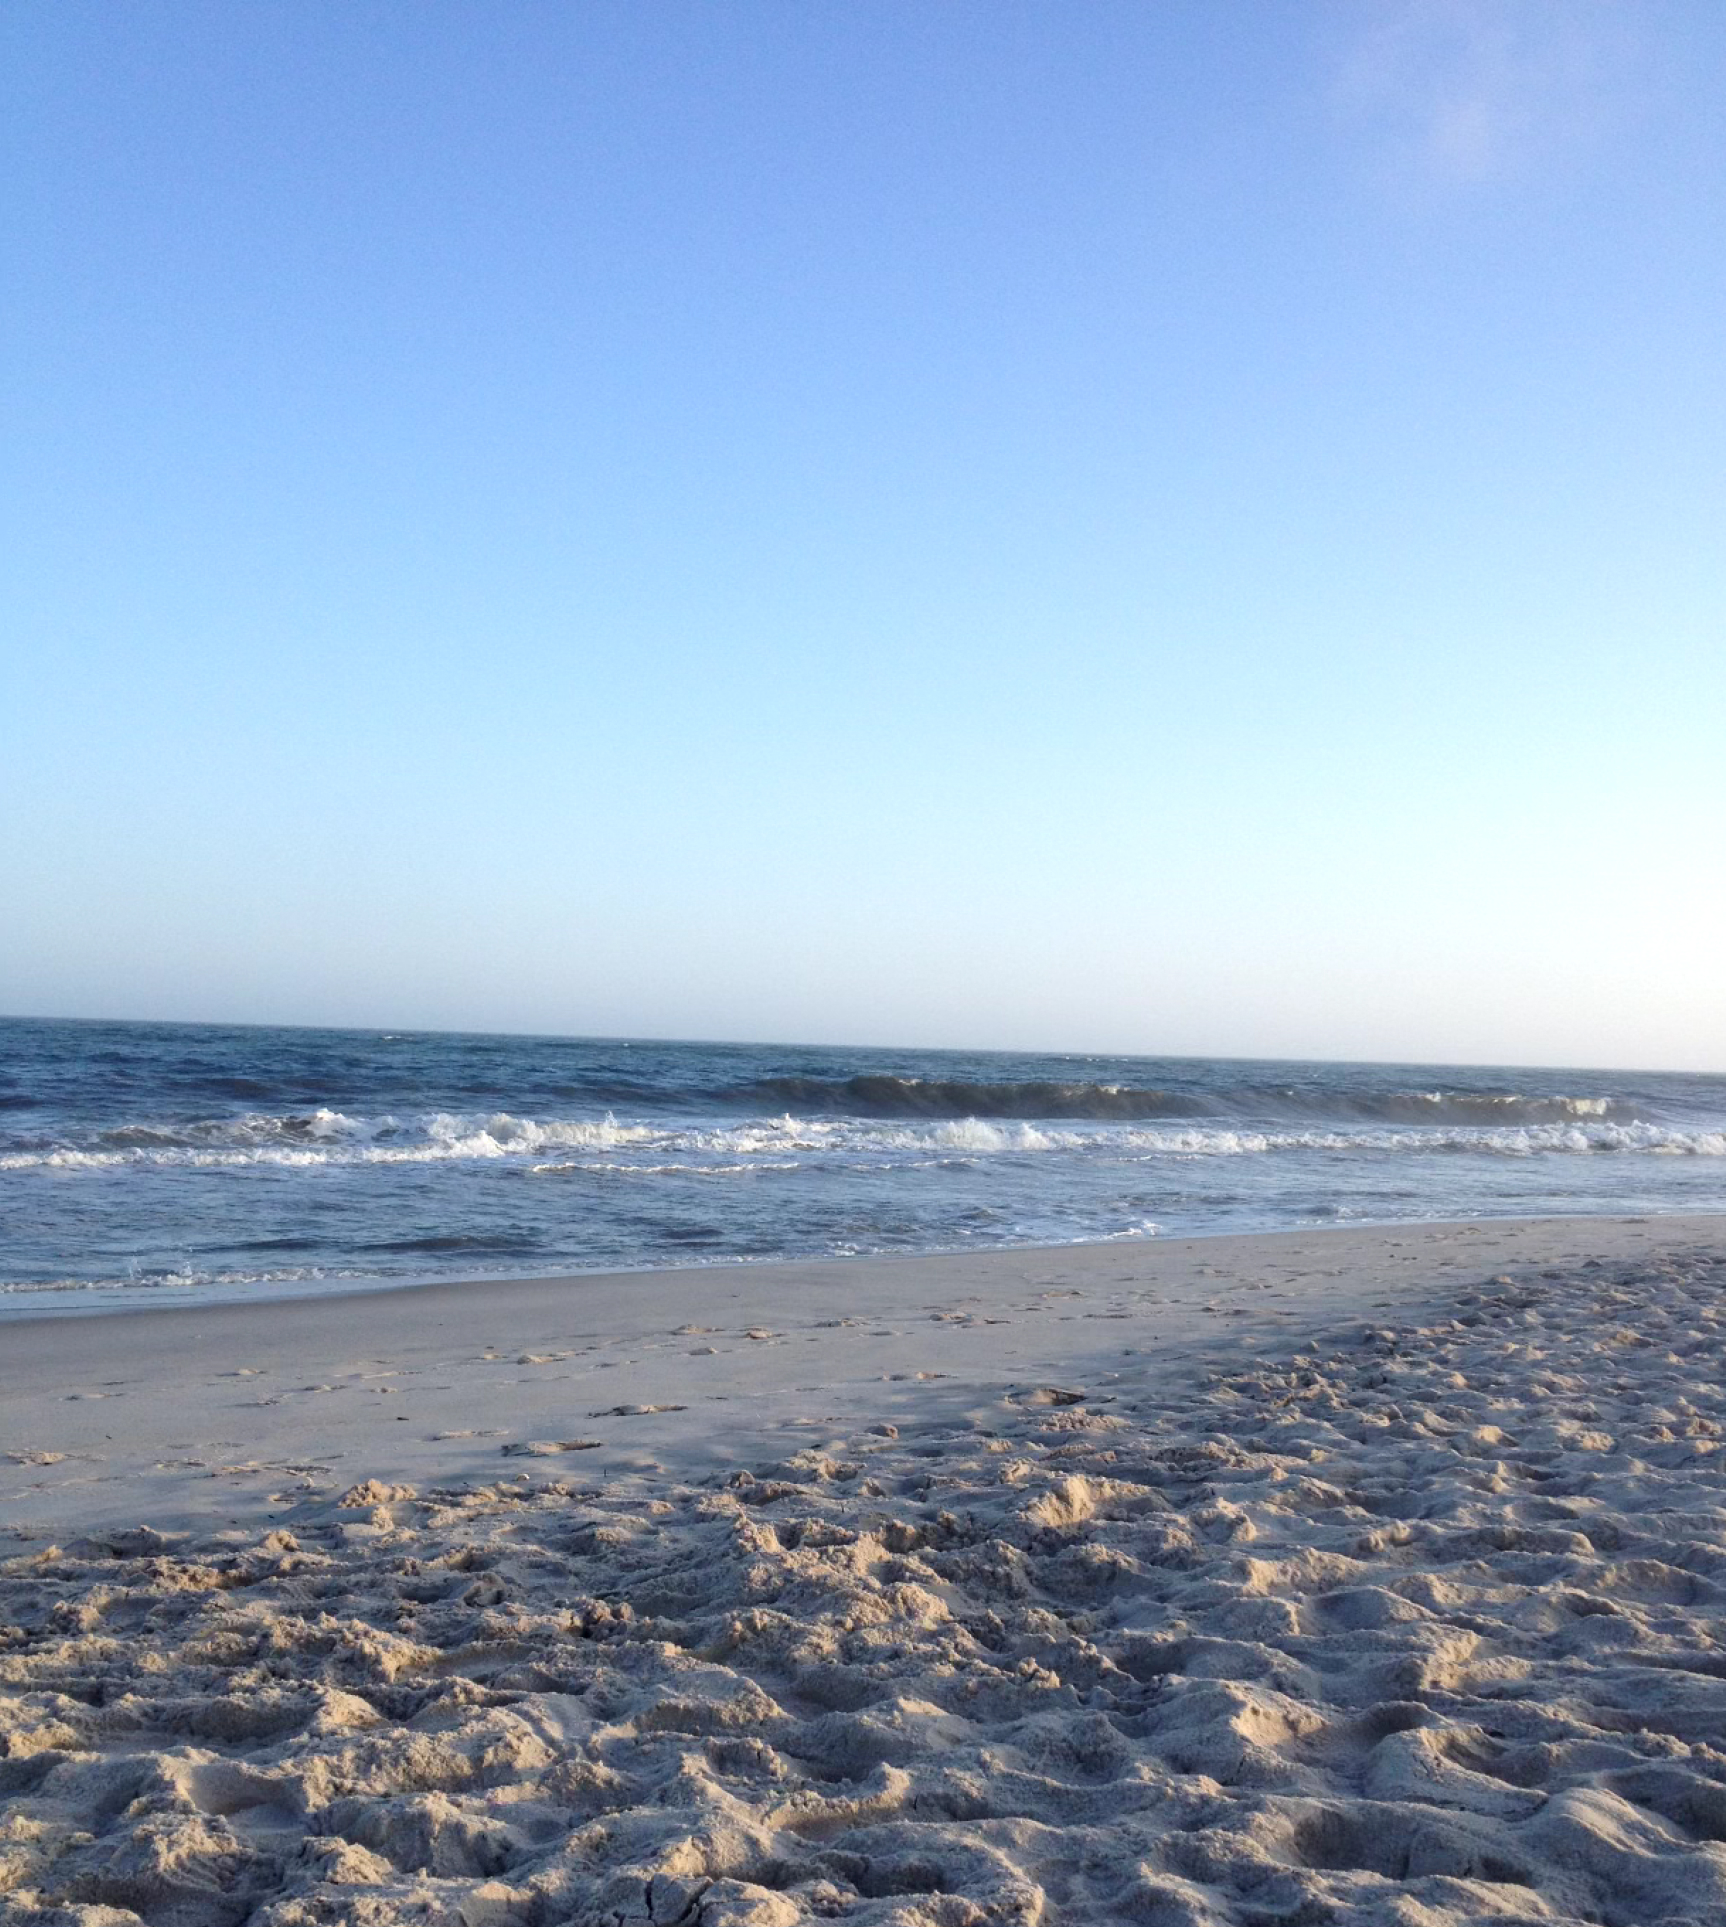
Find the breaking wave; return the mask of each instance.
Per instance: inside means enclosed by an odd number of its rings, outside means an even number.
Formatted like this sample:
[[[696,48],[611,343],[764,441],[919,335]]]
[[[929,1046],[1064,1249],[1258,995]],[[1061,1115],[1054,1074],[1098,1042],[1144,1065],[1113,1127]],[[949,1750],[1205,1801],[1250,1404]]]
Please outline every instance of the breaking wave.
[[[731,1092],[734,1098],[831,1114],[906,1117],[1049,1119],[1063,1118],[1126,1119],[1204,1115],[1208,1106],[1194,1098],[1162,1090],[1107,1084],[1038,1081],[982,1082],[930,1080],[881,1074],[862,1074],[843,1079],[786,1076],[765,1078]]]
[[[1616,1100],[1603,1096],[1535,1095],[1501,1092],[1394,1090],[1381,1093],[1321,1093],[1294,1087],[1277,1087],[1243,1093],[1248,1101],[1261,1100],[1267,1109],[1284,1109],[1293,1115],[1420,1124],[1525,1125],[1603,1119],[1634,1120],[1634,1109]]]
[[[1268,1116],[1411,1123],[1535,1124],[1633,1116],[1628,1108],[1608,1097],[1433,1090],[1325,1091],[1297,1086],[1238,1085],[1197,1094],[1117,1083],[1034,1081],[974,1082],[860,1073],[840,1080],[786,1075],[761,1079],[726,1093],[731,1099],[833,1116],[1125,1121],[1226,1116],[1263,1118]]]
[[[1394,1154],[1470,1153],[1493,1156],[1626,1153],[1726,1157],[1726,1132],[1614,1121],[1597,1111],[1570,1111],[1561,1122],[1522,1122],[1522,1112],[1507,1108],[1496,1125],[1439,1122],[1435,1111],[1422,1127],[1297,1128],[1097,1119],[1077,1114],[1058,1127],[1000,1115],[888,1120],[791,1115],[710,1126],[621,1123],[614,1118],[537,1120],[500,1112],[483,1116],[437,1113],[419,1119],[357,1118],[329,1110],[170,1125],[139,1125],[97,1134],[90,1143],[43,1144],[0,1154],[0,1170],[423,1164],[513,1160],[533,1170],[565,1169],[619,1150],[644,1156],[643,1168],[671,1169],[666,1160],[695,1159],[711,1172],[720,1161],[740,1171],[795,1157],[988,1156],[1056,1152],[1147,1157],[1235,1157],[1287,1152]]]

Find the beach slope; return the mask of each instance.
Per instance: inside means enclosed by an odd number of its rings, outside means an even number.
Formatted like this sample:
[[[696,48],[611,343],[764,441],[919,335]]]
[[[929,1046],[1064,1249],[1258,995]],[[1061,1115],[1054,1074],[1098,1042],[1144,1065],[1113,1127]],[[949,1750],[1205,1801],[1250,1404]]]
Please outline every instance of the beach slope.
[[[983,1922],[1394,1923],[1399,1927],[1550,1921],[1676,1927],[1726,1919],[1726,1485],[1721,1462],[1726,1226],[1716,1219],[1423,1227],[389,1294],[258,1308],[12,1324],[0,1374],[9,1548],[0,1571],[0,1913],[23,1922],[200,1927],[394,1921],[981,1927]],[[218,1424],[248,1458],[198,1466],[151,1459],[166,1427],[198,1458]]]

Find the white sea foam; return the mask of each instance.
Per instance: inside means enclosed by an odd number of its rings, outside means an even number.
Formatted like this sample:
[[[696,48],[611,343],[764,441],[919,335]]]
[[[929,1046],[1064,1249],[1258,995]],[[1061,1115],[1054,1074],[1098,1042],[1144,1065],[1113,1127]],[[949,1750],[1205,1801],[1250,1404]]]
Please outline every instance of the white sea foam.
[[[1022,1123],[1005,1124],[972,1118],[942,1123],[921,1131],[907,1130],[881,1134],[896,1148],[927,1149],[931,1144],[943,1149],[985,1153],[1050,1150],[1075,1147],[1084,1141],[1080,1134],[1068,1131],[1047,1131]]]
[[[233,1287],[266,1287],[332,1285],[346,1288],[373,1275],[350,1268],[313,1265],[281,1266],[250,1269],[233,1266],[203,1268],[182,1260],[178,1265],[146,1273],[135,1268],[109,1276],[0,1279],[0,1297],[24,1297],[70,1292],[150,1294],[169,1299],[179,1294],[212,1286]]]
[[[1631,1153],[1713,1157],[1726,1156],[1726,1131],[1681,1131],[1654,1124],[1535,1125],[1490,1129],[1390,1129],[1378,1131],[1264,1131],[1225,1129],[1173,1129],[1122,1133],[1123,1138],[1149,1155],[1238,1156],[1295,1151],[1388,1153],[1398,1154],[1467,1153],[1513,1157],[1558,1154]]]
[[[629,1162],[611,1159],[577,1159],[537,1163],[528,1168],[536,1175],[575,1173],[590,1175],[614,1174],[633,1177],[684,1175],[706,1178],[754,1174],[773,1171],[793,1171],[803,1168],[801,1160],[762,1158],[730,1163],[702,1163],[690,1161],[654,1162]]]

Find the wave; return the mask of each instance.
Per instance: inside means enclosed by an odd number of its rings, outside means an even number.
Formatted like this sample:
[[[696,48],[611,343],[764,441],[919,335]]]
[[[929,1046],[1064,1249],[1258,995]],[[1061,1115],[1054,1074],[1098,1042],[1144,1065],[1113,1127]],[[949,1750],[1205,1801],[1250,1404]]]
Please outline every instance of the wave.
[[[730,1101],[766,1104],[832,1116],[1049,1120],[1144,1121],[1167,1118],[1300,1116],[1305,1118],[1408,1123],[1544,1123],[1634,1115],[1628,1108],[1610,1097],[1441,1090],[1326,1091],[1292,1085],[1223,1087],[1201,1094],[1115,1083],[1032,1081],[987,1082],[862,1074],[840,1079],[793,1076],[768,1077],[723,1093]]]
[[[1428,1090],[1332,1093],[1294,1087],[1269,1087],[1236,1094],[1271,1109],[1305,1117],[1333,1117],[1353,1120],[1410,1123],[1538,1124],[1612,1118],[1633,1119],[1634,1109],[1610,1097]]]
[[[1552,1154],[1635,1153],[1726,1158],[1726,1131],[1683,1131],[1650,1124],[1584,1123],[1518,1126],[1495,1129],[1456,1127],[1440,1130],[1286,1130],[1234,1128],[1169,1128],[1082,1135],[1042,1131],[1022,1126],[1010,1133],[976,1119],[915,1136],[907,1132],[885,1135],[883,1142],[898,1150],[924,1146],[981,1152],[1052,1150],[1087,1148],[1153,1157],[1228,1157],[1297,1152],[1411,1155],[1471,1153],[1518,1157]]]
[[[313,1144],[387,1132],[395,1126],[395,1119],[359,1120],[334,1110],[320,1109],[309,1112],[277,1115],[250,1112],[239,1117],[163,1124],[130,1124],[99,1132],[94,1143],[103,1150],[193,1149],[213,1145],[241,1145],[285,1142]]]
[[[509,1162],[530,1170],[577,1166],[622,1151],[643,1159],[646,1169],[692,1159],[709,1169],[725,1162],[756,1170],[790,1159],[886,1159],[1064,1153],[1082,1156],[1223,1157],[1295,1152],[1406,1155],[1461,1152],[1495,1156],[1626,1153],[1726,1157],[1726,1131],[1681,1129],[1583,1112],[1555,1122],[1458,1123],[1327,1128],[1072,1118],[1061,1125],[1009,1118],[870,1119],[782,1116],[718,1126],[622,1123],[613,1118],[536,1120],[505,1113],[369,1119],[318,1111],[106,1132],[86,1144],[41,1144],[0,1154],[0,1170],[366,1165]]]
[[[617,1102],[628,1122],[620,1123],[608,1102],[558,1089],[538,1089],[532,1107],[584,1113],[546,1120],[514,1114],[477,1097],[403,1116],[379,1104],[377,1115],[357,1115],[329,1105],[290,1108],[291,1103],[191,1118],[138,1118],[62,1135],[30,1114],[40,1102],[26,1093],[0,1095],[0,1107],[18,1118],[0,1136],[0,1170],[53,1157],[62,1162],[168,1153],[309,1152],[315,1162],[337,1148],[370,1147],[373,1162],[508,1155],[517,1150],[595,1149],[675,1135],[696,1138],[727,1130],[784,1135],[784,1118],[799,1119],[805,1136],[856,1123],[950,1125],[960,1131],[1020,1126],[1031,1132],[1090,1125],[1215,1124],[1257,1130],[1361,1125],[1406,1126],[1429,1132],[1464,1126],[1487,1128],[1644,1123],[1633,1105],[1605,1096],[1428,1089],[1333,1090],[1317,1084],[1242,1084],[1195,1092],[1110,1082],[976,1081],[860,1073],[846,1078],[775,1075],[720,1092],[687,1093],[682,1104]],[[737,1118],[745,1103],[755,1116]]]
[[[1016,1081],[998,1083],[936,1080],[861,1073],[841,1080],[788,1075],[761,1079],[727,1093],[734,1099],[842,1115],[1030,1119],[1079,1118],[1105,1120],[1204,1115],[1207,1107],[1197,1099],[1167,1091],[1111,1084]]]

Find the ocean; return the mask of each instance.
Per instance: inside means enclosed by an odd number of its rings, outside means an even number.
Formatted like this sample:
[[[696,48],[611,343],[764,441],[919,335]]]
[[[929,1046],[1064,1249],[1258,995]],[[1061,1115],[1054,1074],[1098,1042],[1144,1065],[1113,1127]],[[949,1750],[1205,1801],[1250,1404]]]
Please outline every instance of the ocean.
[[[815,1256],[882,1254],[1476,1216],[1704,1211],[1726,1208],[1726,1076],[885,1049],[134,1023],[0,1020],[0,1316],[309,1293],[429,1279],[470,1279]]]

